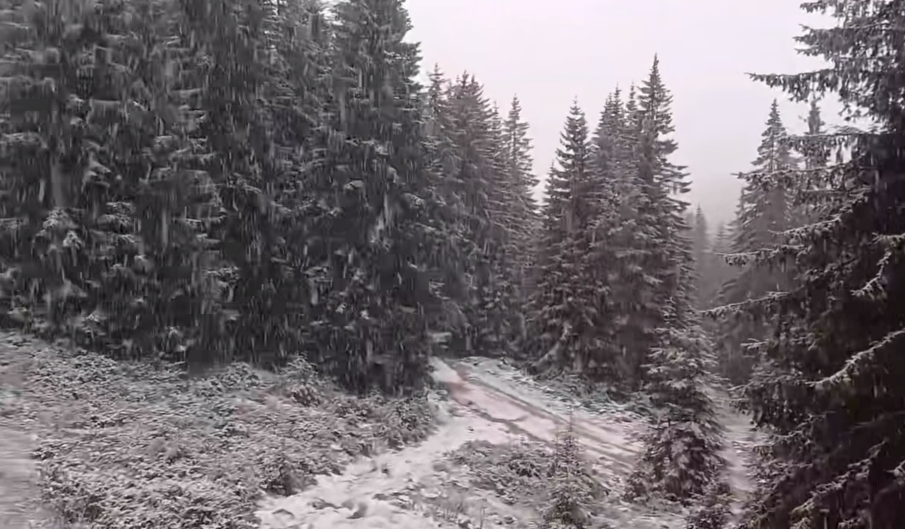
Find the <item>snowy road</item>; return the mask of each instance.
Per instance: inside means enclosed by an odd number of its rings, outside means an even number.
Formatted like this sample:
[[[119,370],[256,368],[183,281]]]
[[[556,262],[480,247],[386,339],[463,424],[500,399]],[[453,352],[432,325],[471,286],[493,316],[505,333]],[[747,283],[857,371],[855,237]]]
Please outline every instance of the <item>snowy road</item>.
[[[516,506],[506,505],[491,493],[468,486],[467,470],[450,465],[445,455],[472,440],[504,445],[526,439],[550,444],[572,414],[574,430],[604,483],[615,490],[629,471],[640,448],[637,437],[646,427],[641,417],[614,406],[593,412],[569,402],[511,368],[494,360],[474,359],[451,365],[435,360],[435,378],[448,388],[449,399],[436,399],[439,428],[421,444],[355,461],[340,475],[318,477],[317,485],[295,496],[263,499],[258,513],[261,529],[309,529],[348,528],[371,529],[421,529],[462,526],[463,520],[473,520],[474,526],[492,527],[497,524],[518,528],[528,515]],[[4,421],[0,413],[0,529],[28,527],[27,519],[37,519],[32,503],[39,497],[34,462],[29,456],[36,442],[28,433]],[[753,438],[746,420],[721,406],[720,417],[727,430],[727,455],[730,482],[739,493],[751,488],[742,463]],[[608,506],[618,527],[625,529],[670,529],[683,527],[679,513],[645,511],[612,498]],[[483,518],[485,512],[495,513],[488,521]]]
[[[18,348],[27,342],[15,336],[16,343],[10,346],[8,336],[4,335],[0,339],[0,529],[25,529],[45,517],[38,506],[39,492],[37,486],[38,478],[35,462],[31,457],[31,452],[37,445],[36,437],[23,429],[22,425],[8,419],[10,409],[19,405],[17,401],[22,385],[22,358],[26,356],[21,354]]]
[[[571,411],[576,434],[601,475],[612,477],[612,486],[628,473],[640,447],[636,437],[645,427],[640,417],[616,409],[600,410],[599,414],[569,405],[512,369],[492,360],[476,360],[449,365],[435,360],[435,378],[448,387],[451,400],[437,403],[441,413],[441,424],[438,430],[420,445],[358,461],[341,475],[320,478],[316,486],[300,494],[284,498],[268,498],[262,504],[259,513],[263,529],[393,528],[398,529],[421,529],[450,526],[437,521],[437,509],[418,499],[434,498],[461,476],[440,463],[447,453],[474,439],[499,444],[514,442],[524,438],[550,443],[565,424]],[[617,505],[622,511],[625,529],[653,529],[681,527],[681,517],[675,514],[640,512],[631,506]],[[449,507],[477,523],[474,505],[495,501],[485,496],[478,499],[473,491],[465,493],[459,504]],[[746,486],[747,479],[741,466],[730,464],[730,481],[737,486]],[[730,435],[739,435],[744,422],[736,421],[735,428],[728,428]]]

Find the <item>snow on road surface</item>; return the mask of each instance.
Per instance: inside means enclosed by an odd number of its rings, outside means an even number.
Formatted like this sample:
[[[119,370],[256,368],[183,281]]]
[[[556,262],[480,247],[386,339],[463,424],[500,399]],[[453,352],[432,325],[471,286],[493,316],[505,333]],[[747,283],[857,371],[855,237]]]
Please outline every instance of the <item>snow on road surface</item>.
[[[266,498],[258,514],[262,522],[261,528],[286,529],[296,527],[306,529],[348,528],[377,529],[423,529],[441,527],[438,522],[418,512],[417,505],[412,504],[413,496],[435,477],[434,463],[442,459],[443,454],[458,447],[471,440],[488,440],[492,442],[508,442],[512,437],[505,425],[481,418],[474,412],[465,412],[458,416],[452,414],[462,411],[458,404],[438,401],[439,429],[419,445],[379,455],[373,458],[362,458],[348,468],[342,475],[319,477],[316,486],[299,494],[283,498]],[[445,364],[437,361],[435,378],[442,383],[451,385],[464,384],[458,374]]]
[[[747,469],[753,454],[753,448],[764,441],[762,435],[756,432],[748,418],[732,410],[730,403],[730,397],[723,392],[712,390],[709,394],[717,405],[717,418],[724,428],[725,445],[722,454],[727,463],[728,481],[734,492],[733,502],[731,506],[734,513],[739,514],[746,498],[753,491],[753,485]]]
[[[523,507],[507,505],[491,492],[469,486],[467,469],[456,468],[447,461],[446,454],[473,440],[503,445],[528,440],[550,444],[572,415],[574,431],[605,485],[617,492],[608,500],[607,511],[612,523],[621,529],[681,529],[682,513],[665,510],[658,512],[619,502],[616,496],[640,449],[638,435],[646,429],[643,418],[613,404],[592,411],[521,374],[517,370],[496,360],[472,359],[449,364],[436,359],[434,377],[446,387],[449,399],[434,398],[438,416],[438,429],[420,444],[354,461],[341,475],[319,477],[316,487],[286,498],[265,497],[258,512],[261,529],[382,529],[419,529],[465,527],[493,527],[499,525],[517,528],[530,518]],[[0,529],[29,527],[29,522],[47,518],[34,504],[39,497],[35,465],[30,455],[36,440],[19,425],[8,424],[3,420],[2,405],[15,405],[15,397],[8,392],[0,397]],[[742,495],[751,487],[743,465],[754,438],[747,421],[728,409],[722,396],[714,394],[720,406],[720,419],[726,427],[729,482]],[[9,363],[0,362],[0,387],[12,388]]]
[[[469,487],[462,475],[443,463],[444,455],[470,441],[482,440],[497,444],[515,443],[525,438],[550,444],[572,415],[574,431],[608,487],[620,488],[620,480],[629,472],[641,446],[637,436],[646,428],[641,417],[614,406],[592,412],[553,394],[538,383],[520,375],[516,370],[495,360],[472,359],[451,365],[435,359],[435,378],[449,389],[450,400],[437,401],[440,427],[420,445],[356,461],[341,475],[318,478],[317,486],[295,495],[281,498],[265,497],[258,512],[262,529],[320,529],[343,528],[374,529],[420,529],[452,527],[511,525],[528,514],[513,511],[491,495]],[[613,499],[612,511],[624,529],[670,529],[682,527],[682,513],[669,511],[654,513]],[[729,464],[730,480],[734,487],[748,488],[745,470],[736,457]],[[730,435],[744,435],[745,422],[735,419],[735,423],[727,430]],[[442,496],[449,497],[447,508],[438,510],[436,501],[424,501]],[[483,520],[484,512],[495,512],[494,518]],[[450,490],[460,490],[457,500]]]
[[[34,439],[8,424],[0,419],[0,529],[21,529],[29,527],[35,513],[31,503],[37,495],[34,486],[36,482],[36,473],[33,462],[30,458],[30,452],[34,444]]]
[[[26,529],[47,518],[46,513],[42,512],[39,503],[38,477],[35,462],[31,457],[31,453],[38,443],[36,437],[23,429],[23,425],[15,423],[7,418],[11,409],[18,405],[18,396],[21,389],[22,379],[20,360],[0,354],[0,529]]]

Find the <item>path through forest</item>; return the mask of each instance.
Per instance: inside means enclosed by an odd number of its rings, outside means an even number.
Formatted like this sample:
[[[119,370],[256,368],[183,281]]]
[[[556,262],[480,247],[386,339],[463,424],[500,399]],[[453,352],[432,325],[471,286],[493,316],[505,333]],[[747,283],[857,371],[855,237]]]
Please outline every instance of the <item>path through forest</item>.
[[[4,334],[2,338],[4,342],[14,342],[0,344],[0,529],[24,529],[37,526],[37,522],[46,518],[38,506],[40,495],[37,486],[38,480],[35,461],[31,457],[31,452],[36,446],[36,438],[21,424],[15,423],[6,418],[11,407],[19,405],[17,401],[22,382],[22,370],[21,355],[16,355],[20,347],[29,347],[28,340]]]
[[[617,492],[640,448],[639,435],[644,431],[645,423],[639,415],[614,405],[593,411],[579,406],[495,360],[473,359],[449,365],[437,359],[435,377],[449,389],[450,401],[438,401],[441,418],[439,430],[418,446],[359,460],[341,475],[319,478],[317,486],[288,498],[266,498],[259,513],[263,529],[391,528],[404,529],[506,525],[521,526],[527,515],[487,493],[468,486],[466,472],[442,463],[446,454],[469,441],[482,440],[497,444],[513,443],[525,439],[551,443],[572,414],[575,433],[607,486]],[[656,512],[620,502],[614,498],[609,500],[612,522],[625,529],[682,528],[683,512],[664,510]],[[748,443],[749,431],[744,420],[726,408],[720,408],[720,416],[727,421],[727,456],[730,483],[743,494],[749,487],[741,452]],[[438,497],[442,497],[447,506],[437,509]]]
[[[620,502],[616,497],[640,449],[639,435],[646,429],[642,416],[613,404],[592,411],[496,360],[471,359],[450,364],[435,359],[435,378],[445,386],[450,399],[434,397],[440,427],[421,444],[355,461],[341,475],[319,477],[316,487],[286,498],[265,498],[260,505],[261,529],[393,528],[398,529],[420,529],[448,527],[492,527],[497,524],[520,528],[529,516],[520,506],[507,504],[492,493],[469,485],[468,469],[449,464],[446,454],[474,440],[504,445],[526,440],[550,444],[572,414],[574,430],[604,484],[615,492],[608,500],[607,515],[614,526],[626,529],[681,529],[683,513],[659,508],[646,509]],[[3,406],[15,405],[19,377],[15,374],[16,363],[0,357],[0,525],[0,529],[30,527],[28,522],[43,519],[35,505],[38,496],[35,462],[29,458],[36,441],[23,426],[3,419]],[[754,438],[745,419],[728,409],[725,399],[715,394],[720,405],[720,418],[726,428],[729,480],[736,492],[744,494],[751,487],[742,464]]]

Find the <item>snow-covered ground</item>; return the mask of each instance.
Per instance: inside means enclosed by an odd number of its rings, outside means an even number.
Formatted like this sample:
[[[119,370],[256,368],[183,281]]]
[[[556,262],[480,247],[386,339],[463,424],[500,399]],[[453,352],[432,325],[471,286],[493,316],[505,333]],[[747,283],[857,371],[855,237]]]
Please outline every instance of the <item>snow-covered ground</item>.
[[[38,499],[40,495],[36,485],[38,480],[36,465],[31,456],[31,452],[37,444],[35,436],[24,431],[21,425],[6,418],[10,410],[15,406],[22,383],[22,377],[17,365],[0,355],[0,529],[23,529],[37,526],[38,522],[48,518],[41,508]]]
[[[30,447],[34,444],[34,440],[17,429],[0,420],[0,529],[25,528],[32,517],[34,509],[30,504],[31,500],[37,496],[34,486],[36,479],[36,471],[33,462],[30,458]]]
[[[435,377],[447,390],[434,397],[439,424],[437,430],[420,444],[355,460],[340,475],[320,476],[315,486],[290,497],[265,497],[259,504],[260,529],[392,528],[397,529],[526,527],[534,512],[524,504],[509,504],[492,492],[475,485],[474,470],[452,461],[448,455],[472,441],[483,441],[501,446],[516,446],[525,441],[548,446],[572,418],[574,431],[594,465],[597,478],[613,492],[605,501],[605,517],[619,529],[681,529],[683,513],[661,506],[645,509],[619,501],[623,481],[640,449],[639,435],[646,427],[641,415],[611,403],[588,407],[496,360],[474,358],[450,364],[435,359]],[[0,400],[0,527],[29,527],[23,522],[46,518],[34,504],[38,497],[35,464],[29,453],[37,446],[33,434],[24,431],[21,424],[5,424],[3,407],[15,404],[16,376],[10,369],[13,364],[0,362],[0,388],[8,391]],[[746,419],[729,410],[723,397],[715,392],[713,396],[720,404],[720,419],[726,428],[728,479],[739,496],[751,488],[743,464],[754,438]]]
[[[550,444],[572,415],[574,431],[607,487],[613,489],[607,508],[616,527],[627,529],[681,528],[683,513],[666,510],[655,512],[620,502],[621,480],[629,472],[640,447],[638,436],[644,429],[642,417],[611,404],[595,411],[583,408],[497,361],[473,358],[451,365],[435,360],[435,378],[448,388],[450,399],[437,401],[441,424],[438,430],[420,445],[359,460],[338,476],[320,477],[316,486],[291,497],[263,499],[259,513],[262,529],[392,528],[397,529],[421,529],[447,527],[492,527],[496,525],[524,526],[530,515],[500,501],[491,493],[469,486],[467,470],[448,464],[445,455],[470,441],[482,440],[499,445],[526,440]],[[729,482],[742,494],[749,488],[741,453],[751,437],[745,420],[721,407],[721,417],[726,421]]]

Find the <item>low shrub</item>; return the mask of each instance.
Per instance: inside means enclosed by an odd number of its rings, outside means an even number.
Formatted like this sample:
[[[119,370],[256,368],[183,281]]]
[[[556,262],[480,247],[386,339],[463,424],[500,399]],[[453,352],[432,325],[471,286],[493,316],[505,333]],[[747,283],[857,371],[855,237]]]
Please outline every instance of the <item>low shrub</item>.
[[[25,376],[24,388],[12,412],[15,420],[35,424],[41,441],[33,456],[38,459],[45,501],[67,522],[84,524],[91,529],[135,529],[167,527],[203,527],[207,529],[241,529],[257,527],[253,514],[261,494],[290,495],[310,486],[318,475],[339,473],[354,456],[418,441],[429,433],[433,419],[426,399],[393,400],[380,397],[357,398],[340,393],[317,377],[307,364],[297,360],[278,373],[261,371],[238,363],[206,376],[188,379],[178,370],[114,361],[100,355],[63,353],[45,345],[36,345],[26,354],[20,354]]]

